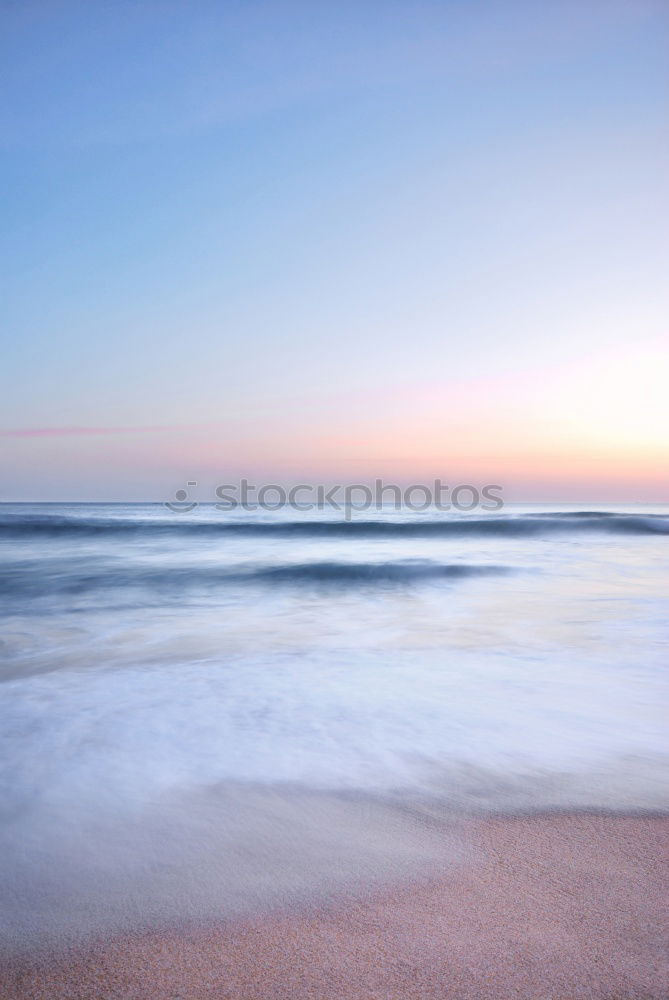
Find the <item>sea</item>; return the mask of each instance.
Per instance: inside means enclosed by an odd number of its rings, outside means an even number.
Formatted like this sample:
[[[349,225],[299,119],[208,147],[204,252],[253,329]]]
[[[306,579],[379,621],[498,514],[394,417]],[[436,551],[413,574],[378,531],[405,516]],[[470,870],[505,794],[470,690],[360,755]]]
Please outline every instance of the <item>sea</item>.
[[[162,924],[190,924],[368,890],[394,880],[421,878],[445,864],[462,864],[468,853],[465,817],[552,811],[665,812],[669,809],[669,505],[507,504],[499,513],[383,509],[365,513],[219,510],[211,504],[175,511],[162,504],[5,504],[0,507],[0,950],[65,947],[91,937]]]

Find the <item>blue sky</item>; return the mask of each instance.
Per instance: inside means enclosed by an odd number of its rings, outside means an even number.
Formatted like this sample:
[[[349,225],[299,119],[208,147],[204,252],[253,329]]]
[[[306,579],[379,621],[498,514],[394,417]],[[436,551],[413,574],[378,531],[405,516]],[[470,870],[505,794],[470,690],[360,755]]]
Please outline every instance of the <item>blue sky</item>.
[[[667,434],[667,146],[669,7],[654,2],[547,2],[99,3],[8,3],[1,9],[3,77],[3,406],[4,498],[162,498],[188,478],[212,485],[245,474],[275,478],[465,476],[505,482],[517,496],[661,499],[666,487]]]

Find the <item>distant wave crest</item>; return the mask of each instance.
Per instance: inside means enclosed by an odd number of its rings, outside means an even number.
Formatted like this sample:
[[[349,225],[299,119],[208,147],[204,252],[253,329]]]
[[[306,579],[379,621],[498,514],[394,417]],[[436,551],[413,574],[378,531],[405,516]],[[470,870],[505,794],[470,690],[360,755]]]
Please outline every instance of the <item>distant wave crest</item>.
[[[284,521],[243,520],[221,514],[220,520],[201,520],[176,514],[172,517],[117,518],[54,514],[0,514],[0,536],[6,538],[25,536],[57,537],[70,535],[187,535],[197,537],[228,535],[242,536],[339,538],[489,536],[519,538],[550,534],[599,533],[627,535],[669,535],[669,517],[657,514],[635,514],[587,511],[541,514],[450,517],[409,520],[363,519],[339,520],[311,519]]]

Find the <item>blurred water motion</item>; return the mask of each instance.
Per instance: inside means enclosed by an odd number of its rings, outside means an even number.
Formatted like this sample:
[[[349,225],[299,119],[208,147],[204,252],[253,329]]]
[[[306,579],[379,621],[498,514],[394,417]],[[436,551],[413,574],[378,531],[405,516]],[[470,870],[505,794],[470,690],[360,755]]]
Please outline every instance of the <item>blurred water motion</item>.
[[[177,515],[158,505],[5,506],[0,512],[2,575],[2,710],[0,739],[2,932],[7,946],[151,920],[193,918],[225,913],[359,881],[413,875],[429,864],[456,862],[466,848],[458,833],[460,818],[471,811],[557,809],[666,810],[669,510],[666,506],[577,511],[555,506],[508,508],[498,516],[390,512],[344,522],[327,513],[300,519],[294,512],[222,514],[208,507]]]

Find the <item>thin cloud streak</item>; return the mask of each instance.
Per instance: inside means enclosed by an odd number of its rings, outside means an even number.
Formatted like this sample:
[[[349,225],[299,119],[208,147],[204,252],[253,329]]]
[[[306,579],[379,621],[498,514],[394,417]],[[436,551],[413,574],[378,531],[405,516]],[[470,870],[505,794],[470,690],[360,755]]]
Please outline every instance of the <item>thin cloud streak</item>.
[[[65,427],[43,428],[23,428],[0,430],[0,437],[16,437],[20,438],[43,437],[78,436],[147,433],[158,433],[184,429],[180,427],[162,426],[138,426],[136,427]]]

